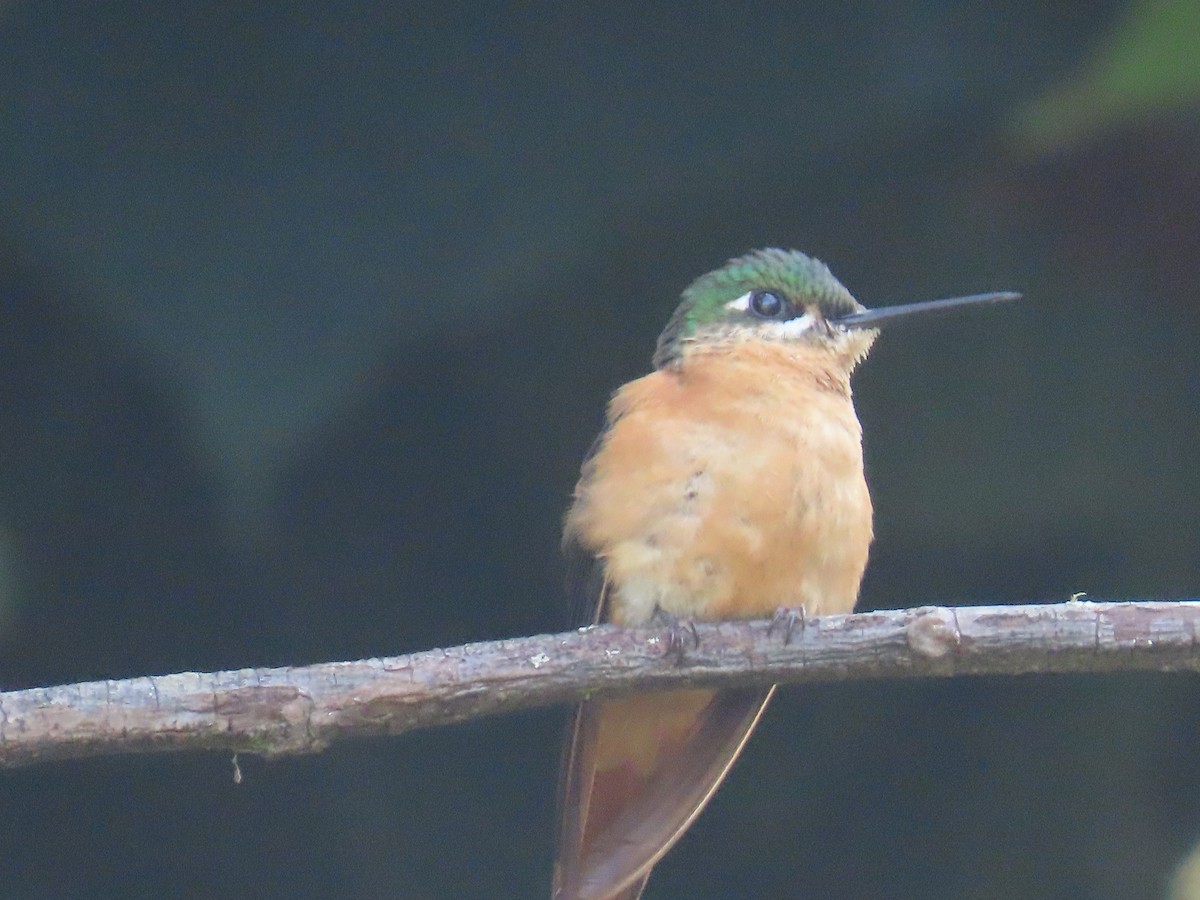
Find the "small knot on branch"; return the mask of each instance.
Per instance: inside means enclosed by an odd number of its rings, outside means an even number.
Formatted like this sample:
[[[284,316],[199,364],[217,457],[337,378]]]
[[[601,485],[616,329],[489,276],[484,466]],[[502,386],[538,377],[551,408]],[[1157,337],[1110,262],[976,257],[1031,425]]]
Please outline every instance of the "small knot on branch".
[[[962,638],[953,610],[942,607],[923,607],[914,611],[915,616],[905,629],[906,643],[915,655],[931,659],[940,659],[960,647]]]

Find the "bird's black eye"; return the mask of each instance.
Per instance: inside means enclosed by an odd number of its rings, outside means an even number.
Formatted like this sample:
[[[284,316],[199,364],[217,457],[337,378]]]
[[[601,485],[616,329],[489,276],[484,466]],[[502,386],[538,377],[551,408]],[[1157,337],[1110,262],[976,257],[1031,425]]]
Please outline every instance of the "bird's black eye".
[[[787,309],[787,304],[775,293],[768,291],[756,291],[750,296],[749,308],[758,317],[771,319],[783,317]]]

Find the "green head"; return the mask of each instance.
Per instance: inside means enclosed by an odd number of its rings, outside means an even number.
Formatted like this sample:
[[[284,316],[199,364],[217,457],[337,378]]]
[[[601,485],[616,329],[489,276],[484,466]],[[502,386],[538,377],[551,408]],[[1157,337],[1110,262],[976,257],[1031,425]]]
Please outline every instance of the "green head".
[[[679,364],[693,348],[751,340],[802,343],[826,349],[849,370],[869,351],[881,324],[920,314],[983,302],[1016,299],[1020,294],[992,293],[869,310],[860,304],[823,263],[800,252],[770,248],[752,252],[727,262],[724,266],[697,279],[683,293],[681,302],[660,336],[653,362],[658,369]]]
[[[691,345],[718,343],[742,339],[797,340],[813,341],[831,336],[825,325],[837,318],[865,310],[822,262],[800,252],[772,248],[755,251],[729,261],[722,267],[697,279],[683,292],[681,302],[659,339],[653,363],[660,368],[679,361]],[[869,348],[872,337],[867,339],[861,353]]]

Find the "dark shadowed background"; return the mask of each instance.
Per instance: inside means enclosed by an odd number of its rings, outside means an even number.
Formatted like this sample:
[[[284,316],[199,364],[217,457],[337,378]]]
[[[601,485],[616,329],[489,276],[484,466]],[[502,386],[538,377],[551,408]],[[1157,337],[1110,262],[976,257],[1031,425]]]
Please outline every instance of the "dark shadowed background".
[[[566,623],[557,546],[560,516],[611,389],[647,369],[655,337],[689,279],[756,245],[792,246],[820,256],[867,305],[1003,288],[1026,291],[1025,303],[886,333],[856,380],[878,529],[860,608],[959,603],[1192,597],[1200,586],[1200,64],[1200,4],[1195,1],[693,5],[670,13],[647,4],[433,6],[306,2],[77,3],[13,0],[0,7],[0,685],[11,687],[175,671],[354,658],[561,628]],[[714,804],[657,871],[646,897],[1159,898],[1200,830],[1200,681],[1179,675],[986,679],[785,689]],[[269,764],[243,757],[240,786],[225,755],[111,759],[0,772],[0,893],[11,898],[534,898],[548,895],[560,709],[336,748],[320,757]]]

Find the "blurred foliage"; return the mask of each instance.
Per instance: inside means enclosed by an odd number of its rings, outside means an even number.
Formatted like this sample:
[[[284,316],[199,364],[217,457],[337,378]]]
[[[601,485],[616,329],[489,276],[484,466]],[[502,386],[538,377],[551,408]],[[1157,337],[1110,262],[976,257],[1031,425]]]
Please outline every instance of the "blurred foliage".
[[[1018,143],[1029,152],[1044,152],[1095,139],[1099,133],[1129,127],[1166,114],[1200,110],[1200,2],[1196,0],[1136,0],[1111,35],[1096,46],[1083,66],[1059,83],[1050,85],[1045,92],[1016,113],[1014,130]]]
[[[1200,846],[1192,849],[1183,860],[1173,874],[1166,900],[1200,900]]]

